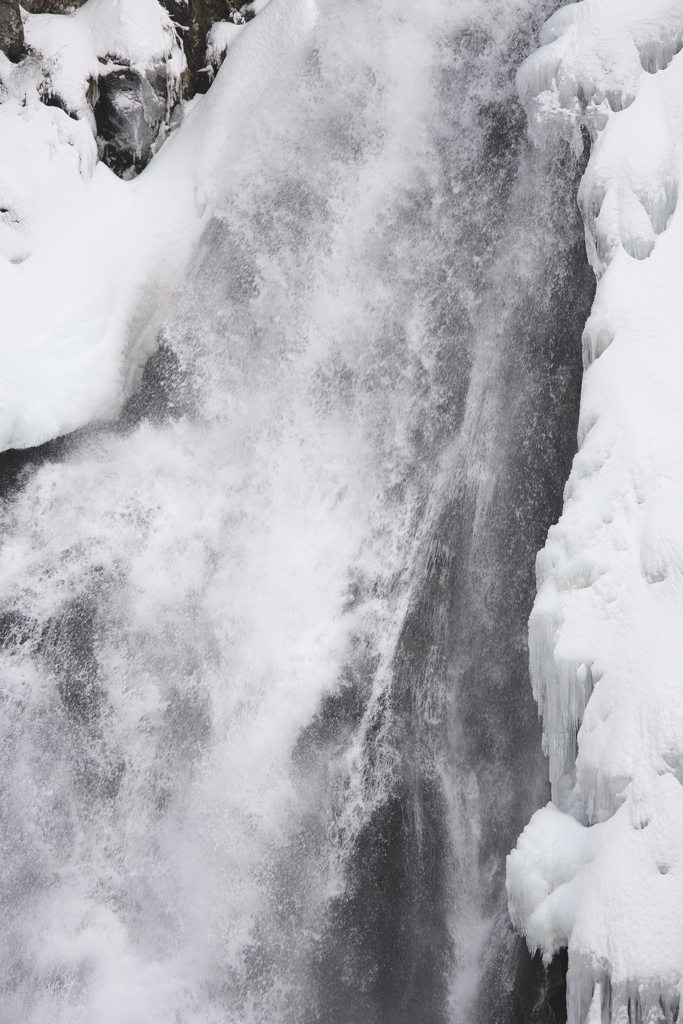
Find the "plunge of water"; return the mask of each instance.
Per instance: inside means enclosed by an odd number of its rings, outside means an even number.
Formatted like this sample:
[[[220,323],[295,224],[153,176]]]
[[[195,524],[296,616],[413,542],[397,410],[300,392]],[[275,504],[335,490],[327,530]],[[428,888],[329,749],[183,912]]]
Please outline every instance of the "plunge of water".
[[[223,196],[137,395],[114,428],[94,428],[19,458],[8,454],[0,565],[2,617],[2,1017],[17,1024],[351,1024],[553,1020],[546,983],[513,936],[504,908],[502,862],[532,810],[546,799],[539,729],[527,677],[526,624],[533,595],[533,557],[556,515],[574,446],[580,375],[580,336],[593,294],[574,197],[580,169],[569,151],[553,156],[531,149],[512,80],[550,6],[531,2],[322,0],[300,52],[240,133],[224,173]]]

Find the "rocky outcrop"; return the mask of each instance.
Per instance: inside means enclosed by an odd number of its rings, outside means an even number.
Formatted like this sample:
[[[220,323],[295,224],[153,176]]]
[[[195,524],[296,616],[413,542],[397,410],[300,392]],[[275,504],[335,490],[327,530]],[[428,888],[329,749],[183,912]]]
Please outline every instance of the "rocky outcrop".
[[[159,0],[154,4],[169,40],[167,52],[158,49],[143,58],[127,52],[113,36],[110,43],[100,40],[90,68],[81,72],[88,87],[80,98],[70,95],[68,83],[65,92],[55,72],[66,58],[64,47],[53,53],[44,47],[44,38],[38,30],[39,19],[32,21],[30,15],[70,15],[85,5],[86,0],[26,0],[20,5],[18,0],[0,0],[0,49],[15,64],[30,53],[46,61],[44,82],[37,89],[43,102],[59,106],[76,119],[87,117],[96,135],[99,158],[121,177],[130,178],[142,170],[173,126],[182,119],[182,107],[177,104],[207,90],[224,55],[224,46],[214,46],[207,54],[208,38],[213,25],[227,30],[227,23],[242,25],[254,16],[253,5],[242,0]]]
[[[94,109],[100,158],[120,176],[130,177],[139,172],[148,162],[169,122],[173,105],[164,63],[142,70],[135,68],[116,69],[99,78]],[[243,24],[254,16],[251,4],[239,0],[159,0],[172,18],[176,32],[184,50],[187,66],[182,83],[182,98],[187,99],[198,93],[206,92],[216,71],[207,58],[207,38],[212,27],[218,22]],[[49,0],[34,0],[38,4],[47,4]]]
[[[11,61],[16,62],[23,56],[25,49],[25,44],[20,7],[18,0],[0,0],[0,49]],[[65,14],[81,6],[86,0],[25,0],[21,5],[29,14]]]
[[[101,159],[121,177],[132,177],[144,167],[152,156],[155,143],[170,114],[169,85],[164,64],[160,63],[142,71],[136,68],[126,68],[113,71],[99,80],[97,89],[98,95],[94,108],[97,131],[98,152]]]
[[[212,79],[213,70],[207,64],[207,36],[212,26],[217,22],[225,21],[241,24],[252,19],[254,15],[251,3],[242,0],[160,0],[161,5],[167,10],[173,20],[186,55],[188,68],[185,90],[185,99],[199,92],[206,92]],[[0,0],[0,48],[10,60],[17,62],[25,51],[25,45],[19,0]],[[28,14],[67,14],[82,6],[87,0],[26,0],[21,5]],[[122,77],[121,94],[130,94],[134,89],[129,76]],[[139,92],[145,88],[141,81],[136,86]],[[107,92],[113,93],[115,82]]]
[[[82,6],[87,0],[22,0],[21,6],[30,14],[63,14],[68,13]]]
[[[254,14],[251,4],[241,0],[166,0],[160,0],[173,19],[183,44],[188,66],[187,95],[191,96],[199,92],[206,92],[213,78],[213,70],[208,66],[207,55],[207,36],[212,26],[217,22],[226,21],[241,24],[252,19]]]
[[[0,49],[11,61],[15,62],[19,60],[22,54],[24,47],[23,27],[18,2],[11,2],[11,0],[0,0]]]

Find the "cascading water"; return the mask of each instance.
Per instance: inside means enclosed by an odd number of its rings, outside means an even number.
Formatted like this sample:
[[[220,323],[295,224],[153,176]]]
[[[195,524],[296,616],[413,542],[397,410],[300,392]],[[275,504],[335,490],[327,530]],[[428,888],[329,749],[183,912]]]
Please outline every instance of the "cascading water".
[[[525,634],[533,593],[533,557],[557,514],[575,440],[580,374],[580,334],[593,294],[574,197],[580,168],[568,152],[547,156],[529,144],[512,80],[551,4],[383,0],[372,6],[326,0],[303,23],[298,50],[241,125],[221,177],[221,197],[141,386],[116,426],[97,428],[7,462],[0,559],[2,617],[2,1019],[15,1024],[197,1024],[551,1021],[546,983],[511,932],[503,901],[502,861],[528,817],[546,799],[539,730],[527,676]]]

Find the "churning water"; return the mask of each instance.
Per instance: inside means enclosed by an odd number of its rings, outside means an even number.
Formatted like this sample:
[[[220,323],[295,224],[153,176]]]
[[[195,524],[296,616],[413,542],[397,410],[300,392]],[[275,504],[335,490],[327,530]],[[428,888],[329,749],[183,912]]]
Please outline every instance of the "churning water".
[[[539,729],[527,677],[526,622],[534,593],[533,561],[559,505],[574,446],[580,379],[580,334],[593,294],[574,197],[580,169],[568,152],[552,157],[529,146],[513,78],[550,7],[527,0],[321,0],[282,76],[245,119],[224,172],[223,199],[204,236],[186,286],[169,315],[160,346],[122,420],[6,460],[0,560],[1,652],[2,1022],[17,1024],[482,1024],[553,1020],[548,984],[506,922],[503,860],[530,813],[547,798]]]

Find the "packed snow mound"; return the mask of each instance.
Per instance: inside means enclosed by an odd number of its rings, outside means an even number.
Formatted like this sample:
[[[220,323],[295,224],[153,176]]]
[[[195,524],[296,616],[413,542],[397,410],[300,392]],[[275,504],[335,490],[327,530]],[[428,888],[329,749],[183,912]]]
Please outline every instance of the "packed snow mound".
[[[157,343],[160,327],[172,308],[173,296],[214,206],[228,189],[231,147],[236,145],[262,90],[303,45],[315,14],[310,0],[276,0],[230,47],[230,53],[207,97],[184,104],[175,121],[180,125],[142,174],[130,181],[120,180],[98,157],[88,96],[98,68],[111,71],[110,62],[125,61],[125,68],[143,70],[165,61],[169,82],[183,73],[184,61],[166,11],[154,0],[91,0],[69,15],[26,15],[25,33],[33,49],[25,60],[14,65],[0,52],[0,258],[0,449],[33,446],[99,418],[115,417],[134,386],[144,362]],[[43,102],[52,95],[62,106]]]
[[[588,255],[599,278],[595,303],[584,333],[584,380],[579,428],[580,447],[566,488],[564,511],[537,560],[538,594],[530,622],[530,658],[534,690],[543,718],[554,803],[536,814],[508,860],[508,888],[512,918],[547,961],[565,944],[569,949],[568,1002],[570,1022],[677,1020],[683,972],[683,609],[683,329],[679,303],[683,273],[683,220],[676,206],[683,163],[683,3],[670,0],[585,0],[559,10],[544,26],[540,49],[521,67],[517,82],[536,137],[546,140],[560,133],[578,145],[583,129],[592,135],[591,155],[579,196],[585,222]]]

